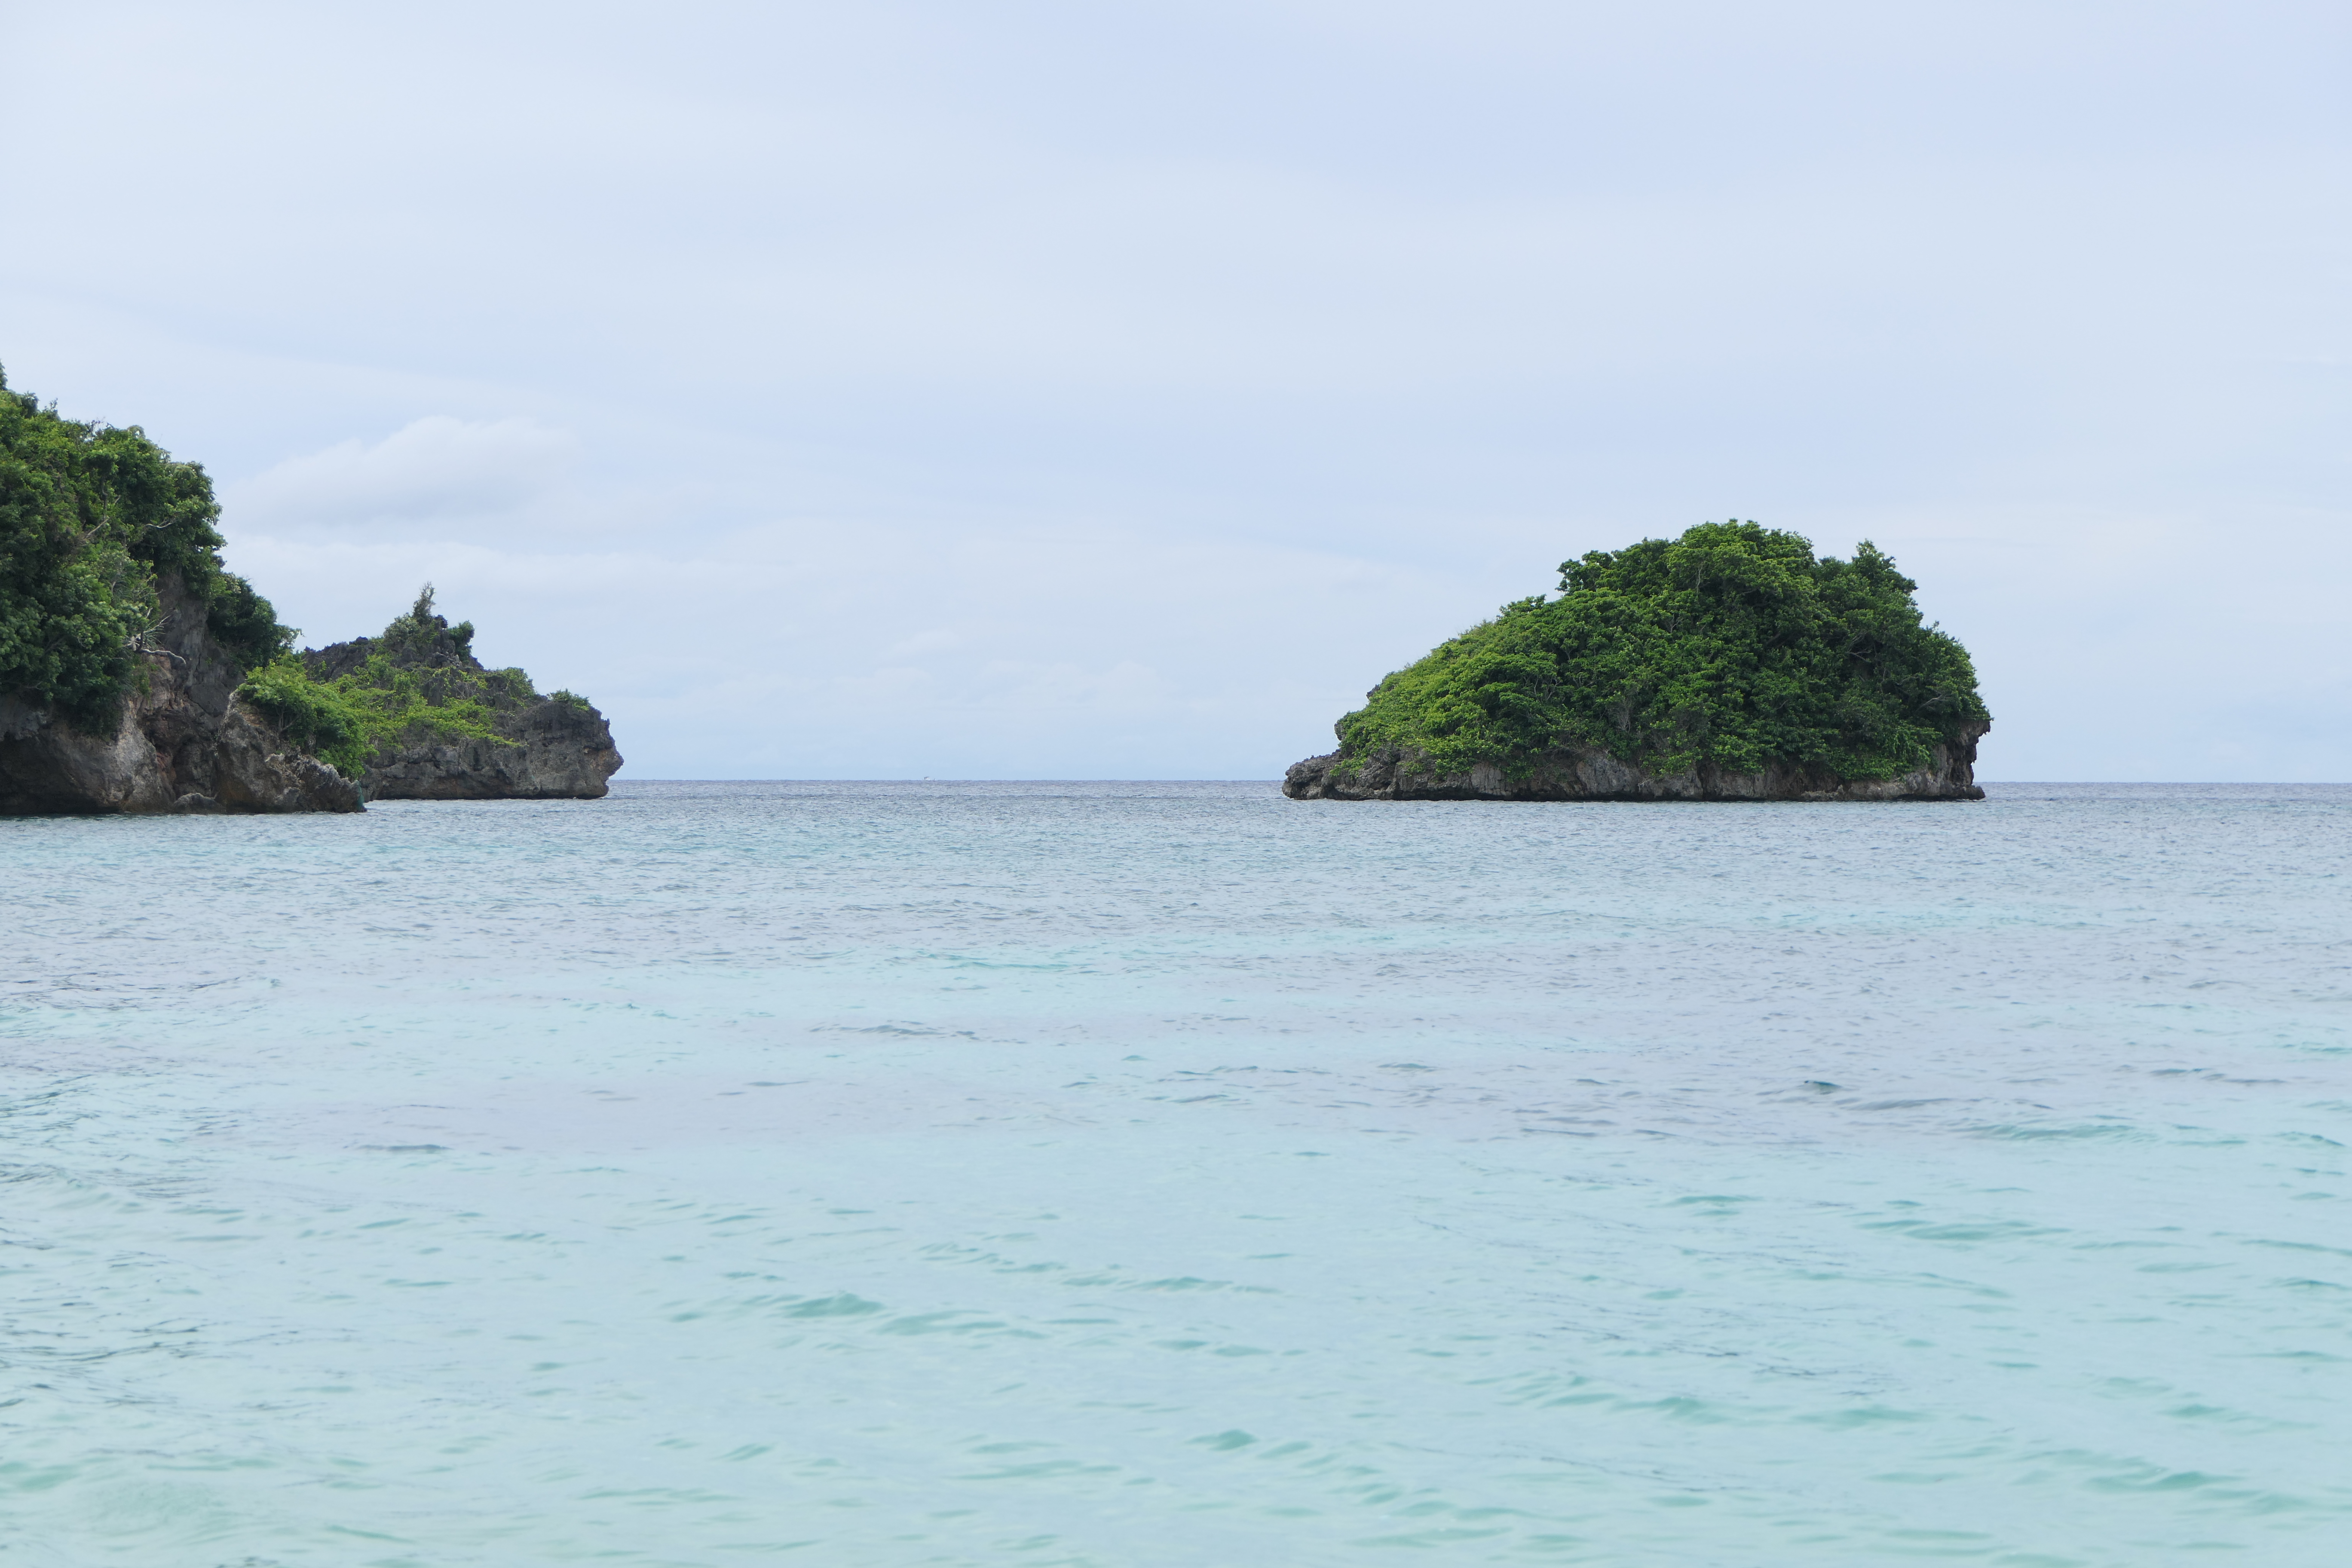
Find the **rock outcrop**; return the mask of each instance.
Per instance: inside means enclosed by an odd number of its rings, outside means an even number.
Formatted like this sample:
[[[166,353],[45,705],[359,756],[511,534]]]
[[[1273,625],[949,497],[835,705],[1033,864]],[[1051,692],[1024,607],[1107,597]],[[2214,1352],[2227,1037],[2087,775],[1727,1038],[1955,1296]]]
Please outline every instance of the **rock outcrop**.
[[[234,696],[241,671],[213,641],[205,605],[172,576],[156,584],[162,621],[143,640],[149,651],[143,688],[125,696],[112,727],[90,731],[16,698],[0,695],[0,815],[62,814],[352,812],[362,809],[359,787],[330,766],[297,750],[269,720]]]
[[[394,622],[381,637],[364,637],[300,653],[304,668],[315,680],[329,681],[345,678],[413,679],[425,700],[446,710],[454,702],[488,715],[488,734],[467,733],[421,721],[376,745],[360,781],[370,800],[593,799],[608,794],[608,779],[623,763],[605,719],[593,705],[566,692],[541,697],[520,669],[488,669],[471,652],[471,623],[453,626],[433,611],[430,588],[409,615]]]
[[[363,775],[362,784],[371,799],[593,799],[608,794],[608,778],[623,764],[604,718],[592,707],[575,707],[543,699],[502,721],[500,739],[417,737],[381,752]]]
[[[1773,766],[1759,773],[1735,774],[1706,767],[1669,776],[1645,773],[1592,747],[1570,747],[1550,752],[1523,776],[1508,777],[1495,764],[1479,763],[1462,773],[1440,773],[1420,752],[1391,747],[1355,759],[1335,752],[1305,760],[1288,768],[1282,789],[1289,798],[1348,800],[1655,801],[1936,801],[1983,799],[1984,792],[1972,779],[1978,742],[1990,723],[1967,726],[1958,740],[1934,745],[1927,766],[1888,780],[1855,781],[1798,766]]]

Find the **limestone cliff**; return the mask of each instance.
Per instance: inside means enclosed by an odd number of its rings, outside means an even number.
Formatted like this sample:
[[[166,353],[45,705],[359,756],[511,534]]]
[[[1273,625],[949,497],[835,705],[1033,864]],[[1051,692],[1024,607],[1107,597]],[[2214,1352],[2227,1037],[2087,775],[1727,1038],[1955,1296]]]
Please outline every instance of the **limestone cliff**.
[[[237,661],[215,643],[205,605],[174,575],[156,584],[161,620],[143,638],[141,678],[120,701],[110,722],[79,725],[19,696],[0,694],[0,815],[233,812],[359,811],[360,789],[332,768],[297,749],[269,719],[234,695],[240,675]]]

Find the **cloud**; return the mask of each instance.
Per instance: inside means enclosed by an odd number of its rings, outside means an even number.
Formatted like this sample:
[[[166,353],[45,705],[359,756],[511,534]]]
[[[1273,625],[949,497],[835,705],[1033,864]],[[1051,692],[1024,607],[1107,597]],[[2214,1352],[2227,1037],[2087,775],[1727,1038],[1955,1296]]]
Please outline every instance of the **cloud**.
[[[572,434],[522,416],[479,422],[432,414],[372,443],[350,438],[314,453],[288,459],[226,489],[225,504],[243,524],[268,532],[437,524],[515,512],[562,489],[580,459],[580,443]]]
[[[961,633],[951,627],[936,627],[918,634],[892,646],[887,651],[890,657],[906,658],[950,650],[964,646],[965,638]]]

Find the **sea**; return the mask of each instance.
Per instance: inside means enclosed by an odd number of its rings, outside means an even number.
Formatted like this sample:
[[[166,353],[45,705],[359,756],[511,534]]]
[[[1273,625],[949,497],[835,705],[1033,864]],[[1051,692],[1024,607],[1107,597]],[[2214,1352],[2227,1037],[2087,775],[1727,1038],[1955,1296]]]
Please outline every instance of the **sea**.
[[[380,803],[360,816],[13,819],[0,837],[0,1568],[448,1568],[537,1564],[1314,1568],[1326,1564],[1835,1565],[1939,1562],[2036,1568],[2344,1564],[2352,1545],[2352,787],[1994,784],[1984,803],[1931,805],[1294,804],[1269,783],[956,784],[625,783],[595,803]]]

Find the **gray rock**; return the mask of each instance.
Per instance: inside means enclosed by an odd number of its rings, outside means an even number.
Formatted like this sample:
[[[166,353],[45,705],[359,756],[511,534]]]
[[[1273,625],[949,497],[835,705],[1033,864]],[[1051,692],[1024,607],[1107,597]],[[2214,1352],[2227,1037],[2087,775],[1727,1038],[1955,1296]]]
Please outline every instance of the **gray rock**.
[[[362,809],[359,786],[326,764],[300,752],[264,717],[232,697],[241,672],[210,639],[205,603],[189,595],[176,577],[158,584],[164,618],[147,640],[153,648],[143,688],[125,698],[111,728],[88,732],[16,698],[0,697],[0,815],[68,814],[349,812]]]
[[[1548,753],[1525,776],[1508,777],[1495,764],[1480,763],[1462,773],[1440,773],[1418,750],[1391,748],[1352,760],[1336,752],[1304,760],[1288,768],[1282,789],[1289,798],[1309,800],[1691,801],[1935,801],[1983,799],[1985,792],[1972,781],[1978,740],[1990,726],[1973,727],[1956,742],[1933,747],[1928,766],[1885,781],[1851,781],[1821,770],[1778,765],[1755,774],[1733,774],[1708,768],[1667,776],[1645,773],[1595,748],[1570,745]]]
[[[509,717],[501,716],[499,739],[423,737],[381,751],[362,776],[366,794],[373,799],[494,799],[597,798],[608,794],[607,779],[623,764],[605,720],[596,710],[543,700]]]

